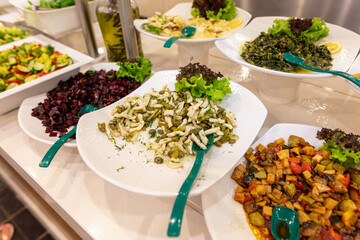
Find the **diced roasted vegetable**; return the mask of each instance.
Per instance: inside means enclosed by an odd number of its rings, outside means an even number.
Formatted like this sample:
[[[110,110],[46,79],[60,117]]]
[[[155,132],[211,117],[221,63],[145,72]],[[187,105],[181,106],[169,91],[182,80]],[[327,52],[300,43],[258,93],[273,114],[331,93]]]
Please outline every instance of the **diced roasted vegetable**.
[[[265,224],[265,220],[263,216],[258,212],[254,212],[250,214],[249,215],[249,221],[252,225],[256,226],[260,226],[259,227],[264,225]]]

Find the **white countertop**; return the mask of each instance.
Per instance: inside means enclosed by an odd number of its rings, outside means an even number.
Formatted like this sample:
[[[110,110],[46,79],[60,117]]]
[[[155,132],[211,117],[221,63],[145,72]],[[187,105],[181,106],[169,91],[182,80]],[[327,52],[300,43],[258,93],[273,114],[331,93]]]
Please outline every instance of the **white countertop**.
[[[0,116],[0,154],[63,219],[84,239],[167,239],[166,232],[174,198],[158,198],[132,193],[114,186],[93,173],[83,162],[76,149],[61,148],[48,168],[37,167],[40,161],[50,146],[31,139],[21,130],[17,120],[17,109]],[[246,87],[260,98],[268,109],[268,115],[259,136],[273,125],[280,122],[308,124],[323,127],[340,128],[347,132],[360,133],[360,95],[349,88],[344,79],[338,77],[322,79],[304,79],[300,85],[298,97],[293,102],[286,104],[280,104],[267,101],[262,98],[259,93],[259,86],[262,75],[228,60],[214,48],[210,51],[208,66],[215,71],[220,71],[226,76]],[[178,239],[211,239],[205,220],[202,214],[200,197],[191,199],[185,210],[181,234]],[[163,42],[148,37],[142,36],[144,56],[152,60],[154,71],[178,69],[177,58],[177,46],[167,49],[162,48]]]

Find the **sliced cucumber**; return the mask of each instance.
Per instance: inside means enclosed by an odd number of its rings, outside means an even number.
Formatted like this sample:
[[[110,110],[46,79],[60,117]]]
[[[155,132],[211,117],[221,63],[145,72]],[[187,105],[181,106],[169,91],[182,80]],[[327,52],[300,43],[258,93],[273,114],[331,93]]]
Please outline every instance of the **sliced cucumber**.
[[[44,64],[40,62],[36,61],[34,64],[34,69],[37,71],[42,71],[44,67]]]
[[[30,69],[24,66],[18,66],[17,69],[22,72],[26,73],[30,72]]]

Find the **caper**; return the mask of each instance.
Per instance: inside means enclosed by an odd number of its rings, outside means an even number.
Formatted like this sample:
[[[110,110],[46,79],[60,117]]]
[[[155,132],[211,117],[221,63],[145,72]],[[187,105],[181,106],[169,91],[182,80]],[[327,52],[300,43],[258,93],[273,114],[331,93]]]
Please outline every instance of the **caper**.
[[[162,159],[164,158],[159,157],[155,157],[154,162],[157,164],[162,164],[164,160]]]
[[[219,141],[217,141],[214,143],[217,147],[221,147],[222,145],[223,144]]]
[[[178,158],[183,158],[185,155],[186,154],[182,151],[179,151],[178,156]]]
[[[151,135],[156,133],[156,130],[154,129],[150,129],[148,133]]]
[[[158,129],[157,132],[159,135],[163,135],[164,133],[165,132],[161,129]]]

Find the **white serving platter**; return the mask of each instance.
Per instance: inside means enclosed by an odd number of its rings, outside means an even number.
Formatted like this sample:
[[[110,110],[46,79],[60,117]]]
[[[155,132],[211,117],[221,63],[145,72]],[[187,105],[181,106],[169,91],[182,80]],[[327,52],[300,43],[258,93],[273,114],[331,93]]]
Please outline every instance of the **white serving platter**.
[[[292,78],[316,78],[331,77],[335,75],[327,73],[290,73],[268,69],[250,64],[241,58],[239,52],[240,46],[246,42],[255,39],[262,31],[266,32],[272,26],[274,19],[286,19],[289,17],[283,17],[278,16],[274,17],[259,17],[255,18],[240,32],[234,34],[225,39],[221,39],[214,42],[219,51],[231,60],[235,62],[248,67],[254,70],[273,75]],[[326,24],[329,29],[329,35],[313,44],[321,44],[322,42],[335,41],[342,43],[342,48],[340,52],[333,55],[333,66],[331,70],[347,71],[350,67],[356,56],[360,48],[360,35],[337,25],[326,23]]]
[[[36,79],[0,93],[0,114],[3,114],[20,106],[21,102],[25,99],[31,96],[37,95],[48,91],[54,88],[60,80],[65,80],[79,72],[81,66],[89,63],[94,59],[62,44],[44,36],[40,34],[40,35],[33,36],[0,46],[0,52],[13,47],[15,45],[21,45],[22,43],[29,42],[46,45],[50,44],[55,50],[68,55],[72,58],[74,62],[73,64],[45,75]]]
[[[234,200],[234,194],[237,184],[231,177],[234,168],[232,168],[222,179],[202,194],[202,205],[206,222],[211,236],[213,240],[230,239],[256,239],[250,228],[242,205]],[[291,135],[296,135],[302,137],[316,148],[320,147],[324,141],[316,139],[316,132],[322,128],[313,126],[297,124],[290,124],[283,123],[275,125],[271,128],[261,137],[254,143],[252,145],[253,149],[261,143],[265,146],[269,143],[282,137],[287,142],[288,137]],[[246,161],[243,156],[236,166],[241,163],[245,165]]]
[[[194,157],[189,158],[184,164],[184,168],[171,169],[164,164],[155,164],[153,160],[155,155],[153,151],[148,151],[142,142],[146,142],[149,137],[147,132],[140,136],[141,142],[127,143],[121,138],[115,139],[119,150],[108,139],[105,133],[99,132],[98,123],[107,122],[112,119],[111,112],[123,99],[99,110],[83,115],[79,121],[76,134],[79,153],[88,167],[105,180],[117,186],[130,191],[155,196],[176,196],[183,182],[192,168]],[[267,114],[266,108],[256,96],[245,88],[235,82],[231,82],[232,94],[228,94],[220,104],[228,111],[234,112],[238,125],[234,131],[240,138],[234,145],[224,144],[221,148],[213,147],[206,153],[203,164],[190,192],[190,196],[198,195],[223,177],[234,165],[244,153],[254,139],[261,127]],[[171,71],[162,71],[155,74],[141,86],[128,96],[139,95],[150,92],[152,88],[160,91],[166,84],[170,90],[174,90],[174,85],[178,71],[174,70]]]
[[[214,40],[225,38],[244,28],[251,18],[251,14],[243,9],[237,8],[236,18],[243,18],[243,23],[239,26],[229,32],[229,34],[220,38],[215,38],[193,39],[178,39],[175,43],[182,44],[197,44],[210,43],[216,41]],[[192,2],[186,3],[180,3],[176,5],[171,9],[164,14],[168,15],[176,15],[180,16],[185,19],[191,18],[191,10]],[[144,34],[160,40],[167,41],[170,37],[165,37],[150,33],[142,29],[141,25],[149,21],[146,19],[135,19],[134,22],[135,28],[140,32]],[[197,45],[200,46],[202,45]]]

